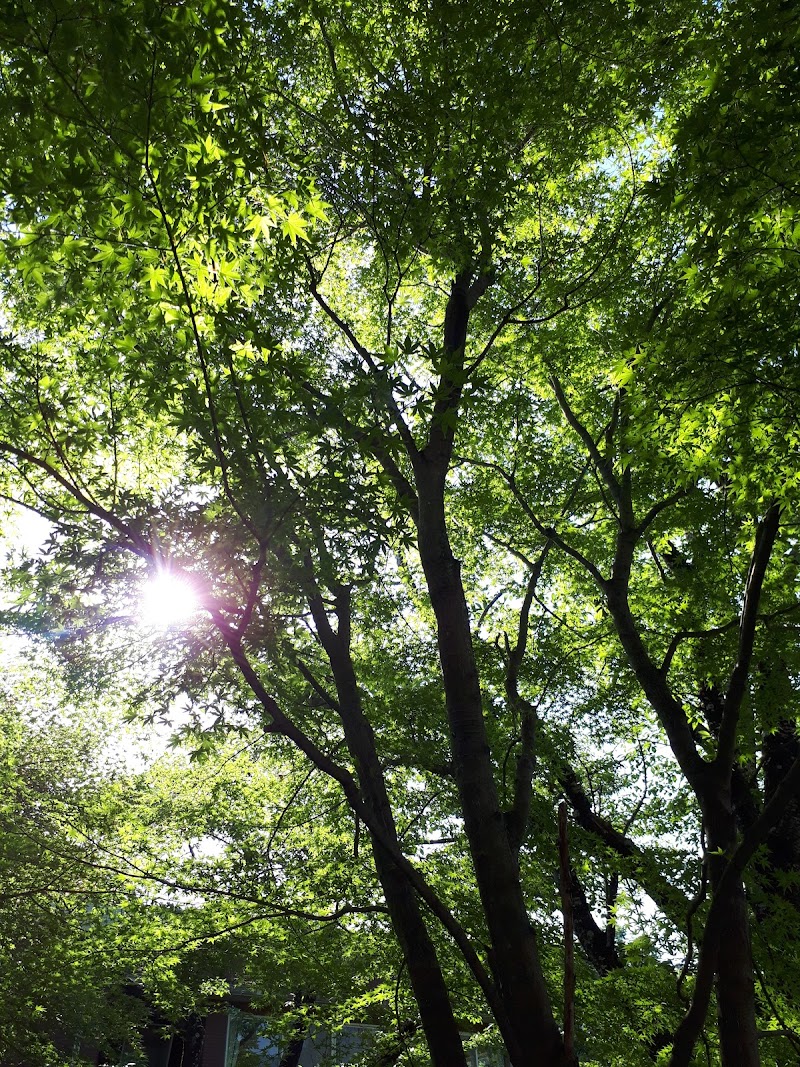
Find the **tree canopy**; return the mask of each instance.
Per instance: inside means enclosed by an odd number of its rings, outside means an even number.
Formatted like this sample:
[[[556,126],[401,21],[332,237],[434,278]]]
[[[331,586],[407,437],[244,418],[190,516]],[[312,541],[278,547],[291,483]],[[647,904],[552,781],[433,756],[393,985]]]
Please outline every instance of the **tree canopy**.
[[[123,904],[88,913],[110,932],[121,922],[156,968],[125,958],[105,979],[138,982],[168,1022],[231,984],[249,985],[291,1036],[313,1021],[375,1020],[386,1035],[372,1061],[406,1063],[416,1048],[435,1067],[465,1064],[464,1035],[504,1050],[512,1065],[793,1063],[798,1055],[800,780],[797,691],[798,279],[796,17],[790,5],[770,0],[755,12],[733,3],[419,3],[13,0],[0,36],[3,87],[0,426],[3,496],[46,517],[53,532],[37,557],[11,557],[6,575],[17,600],[4,618],[53,648],[75,703],[99,694],[193,755],[101,786],[91,839],[116,857],[102,867]],[[144,578],[168,572],[190,584],[200,610],[164,632],[136,624],[135,598]],[[83,846],[51,849],[51,890],[62,900],[96,862]],[[8,817],[25,842],[46,830],[21,802]],[[74,957],[82,920],[58,940]],[[52,740],[78,761],[79,739]],[[27,728],[8,710],[10,738]],[[13,965],[37,973],[14,948]]]

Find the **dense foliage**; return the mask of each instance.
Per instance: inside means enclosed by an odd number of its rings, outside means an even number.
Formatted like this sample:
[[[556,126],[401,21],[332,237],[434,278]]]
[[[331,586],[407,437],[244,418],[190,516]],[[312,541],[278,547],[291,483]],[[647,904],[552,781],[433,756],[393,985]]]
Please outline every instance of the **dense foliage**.
[[[464,1064],[463,1034],[505,1050],[514,1066],[718,1062],[728,1067],[797,1062],[800,821],[797,684],[798,282],[796,16],[775,0],[752,10],[736,3],[416,3],[15,0],[0,33],[3,87],[0,432],[4,495],[47,517],[53,534],[37,558],[10,561],[16,623],[56,648],[74,702],[99,692],[192,755],[104,784],[92,813],[115,898],[90,936],[75,909],[53,948],[99,997],[100,976],[77,959],[87,937],[101,955],[124,927],[142,955],[105,971],[106,980],[135,982],[167,1022],[198,1008],[230,983],[251,988],[290,1036],[317,1022],[377,1021],[386,1036],[373,1061]],[[136,624],[134,602],[144,576],[168,571],[189,581],[203,610],[163,633]],[[59,908],[96,862],[81,845],[56,849],[48,885]],[[39,830],[60,836],[59,811],[76,785],[66,773]],[[31,976],[30,1005],[50,949],[8,956]],[[569,843],[555,817],[561,799],[571,812]],[[27,728],[8,713],[12,750]],[[574,975],[563,926],[577,939]],[[74,740],[53,738],[75,760]]]

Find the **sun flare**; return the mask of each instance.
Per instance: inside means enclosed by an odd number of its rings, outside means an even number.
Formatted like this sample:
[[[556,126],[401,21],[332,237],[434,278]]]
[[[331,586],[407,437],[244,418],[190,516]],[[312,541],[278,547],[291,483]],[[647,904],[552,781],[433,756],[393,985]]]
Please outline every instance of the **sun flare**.
[[[142,589],[139,616],[144,625],[157,628],[168,628],[186,621],[199,609],[200,603],[197,591],[189,579],[183,576],[162,570],[147,580]]]

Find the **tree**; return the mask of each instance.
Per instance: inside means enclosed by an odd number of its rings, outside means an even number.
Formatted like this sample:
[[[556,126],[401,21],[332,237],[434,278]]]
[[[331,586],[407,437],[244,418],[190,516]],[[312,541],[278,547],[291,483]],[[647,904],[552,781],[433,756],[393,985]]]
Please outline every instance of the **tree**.
[[[35,669],[7,657],[13,681],[3,695],[1,769],[3,785],[0,918],[3,971],[0,1052],[4,1063],[38,1067],[97,1063],[98,1052],[112,1062],[172,1033],[185,1035],[191,1018],[218,1009],[232,982],[249,989],[250,1003],[272,1017],[275,1034],[300,1035],[296,1055],[310,1026],[335,1030],[346,1012],[376,1022],[391,1036],[393,1020],[384,1007],[395,999],[392,981],[375,982],[374,974],[396,974],[397,962],[385,930],[386,916],[367,865],[339,852],[350,822],[339,797],[307,789],[309,774],[291,775],[288,762],[264,764],[257,740],[237,738],[221,748],[213,762],[199,748],[156,752],[107,708],[89,705],[84,691],[80,709],[72,704],[41,638]],[[312,993],[322,969],[327,1001],[317,1004]],[[320,827],[308,811],[312,796],[316,813],[324,803],[330,811]]]
[[[605,742],[671,779],[677,818],[702,818],[711,894],[690,1010],[674,1034],[672,1063],[689,1062],[716,978],[721,1062],[758,1063],[758,1023],[793,1017],[763,984],[765,1007],[755,997],[743,868],[791,805],[798,764],[760,784],[757,755],[775,721],[758,712],[760,646],[768,638],[777,669],[791,691],[794,542],[774,439],[793,411],[743,387],[748,355],[729,345],[742,326],[736,281],[708,321],[732,323],[731,334],[708,334],[699,272],[710,247],[724,267],[754,199],[721,232],[713,186],[714,152],[695,167],[699,119],[719,84],[692,110],[708,53],[722,72],[742,26],[735,9],[670,4],[633,10],[611,3],[545,10],[518,3],[480,5],[167,5],[86,3],[14,8],[3,38],[7,95],[5,296],[8,304],[2,442],[11,492],[55,521],[54,570],[34,574],[46,609],[81,615],[99,592],[110,606],[125,595],[122,576],[165,564],[191,574],[210,618],[155,681],[214,711],[220,730],[242,713],[281,746],[289,743],[343,791],[359,833],[363,826],[433,1065],[464,1062],[458,1019],[464,967],[515,1066],[569,1062],[546,972],[552,973],[558,935],[530,904],[555,867],[554,791],[569,798],[587,856],[569,875],[585,955],[599,971],[637,973],[616,942],[620,874],[638,883],[675,926],[689,907],[688,852],[670,849],[675,878],[658,875],[651,840],[660,812],[630,801],[630,778],[605,765],[598,791],[579,772],[601,715]],[[467,844],[450,852],[467,888],[454,885],[423,834],[410,850],[401,817],[421,821],[428,805]],[[728,377],[695,395],[692,362],[710,336],[729,343]],[[790,256],[751,278],[767,316]],[[755,80],[771,69],[755,37],[738,43]],[[763,359],[774,369],[791,357],[788,332],[777,330]],[[607,929],[593,917],[591,883],[603,875]],[[752,894],[775,900],[775,852]],[[646,750],[666,737],[679,772]],[[755,92],[745,132],[757,127],[764,100]],[[797,721],[789,698],[780,721]]]
[[[156,929],[165,932],[165,911],[156,904],[145,913],[137,907],[137,895],[115,872],[108,858],[126,837],[120,810],[114,811],[113,797],[131,776],[111,753],[102,710],[95,707],[91,725],[86,706],[81,713],[68,703],[44,649],[35,667],[27,669],[7,655],[8,676],[2,697],[2,743],[0,769],[3,784],[0,913],[3,1006],[0,1015],[0,1053],[5,1064],[29,1067],[95,1062],[98,1046],[105,1051],[128,1040],[135,1043],[137,1030],[148,1020],[142,999],[130,995],[133,976],[140,970],[148,950],[158,957]]]

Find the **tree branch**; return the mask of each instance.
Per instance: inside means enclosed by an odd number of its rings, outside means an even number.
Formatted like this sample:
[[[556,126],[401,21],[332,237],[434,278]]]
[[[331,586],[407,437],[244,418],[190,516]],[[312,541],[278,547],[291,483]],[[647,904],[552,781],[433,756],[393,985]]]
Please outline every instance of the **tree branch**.
[[[363,442],[365,451],[374,457],[391,481],[400,499],[416,524],[418,520],[418,501],[416,492],[410,482],[402,472],[389,451],[378,436],[371,434],[369,430],[361,429],[343,414],[340,407],[335,408],[336,419],[341,421],[346,427],[351,436],[353,443],[359,445]],[[334,401],[317,387],[304,380],[301,387],[330,411],[334,406]]]
[[[151,546],[141,535],[131,530],[130,526],[87,495],[78,487],[48,462],[23,449],[4,441],[0,441],[0,453],[6,453],[21,461],[37,468],[58,483],[91,515],[105,523],[122,535],[124,539],[123,547],[138,555],[149,558],[151,554]]]
[[[609,943],[605,932],[595,921],[585,890],[574,869],[570,867],[570,881],[569,888],[576,936],[588,960],[600,976],[604,976],[623,966],[616,944]]]
[[[740,626],[737,658],[730,680],[723,707],[715,767],[728,775],[735,757],[739,712],[746,689],[752,655],[763,584],[779,528],[780,506],[774,503],[768,510],[758,528],[746,584]]]
[[[568,400],[561,384],[557,376],[553,375],[549,379],[560,407],[568,423],[582,441],[593,464],[608,488],[619,510],[619,519],[622,523],[623,498],[621,486],[614,473],[611,461],[602,455],[591,434],[575,414]]]
[[[637,526],[636,529],[639,536],[643,535],[654,521],[662,512],[689,495],[694,491],[693,487],[679,490],[669,495],[652,506],[645,514]]]
[[[310,291],[315,301],[329,319],[347,339],[355,352],[367,365],[376,383],[381,382],[385,377],[370,351],[361,343],[352,328],[331,306],[319,291],[317,277],[312,262],[306,257],[310,280]],[[419,453],[414,438],[395,399],[390,386],[386,382],[387,387],[382,398],[393,423],[410,457],[415,457]]]
[[[628,601],[628,591],[634,552],[639,536],[636,530],[622,528],[618,531],[611,579],[601,584],[618,636],[635,676],[664,728],[679,765],[696,792],[701,789],[700,780],[707,765],[698,751],[683,705],[674,695],[662,671],[654,662],[643,641]]]
[[[717,885],[707,917],[691,1005],[676,1031],[669,1067],[688,1067],[694,1046],[702,1029],[710,1003],[727,900],[740,883],[742,875],[748,863],[759,847],[764,844],[770,831],[779,821],[791,802],[800,792],[800,758],[797,758],[759,815],[744,834],[723,872]]]
[[[506,637],[506,667],[505,688],[509,706],[520,713],[520,750],[516,759],[514,783],[514,795],[511,810],[506,813],[506,825],[511,846],[517,853],[525,837],[529,817],[533,775],[535,768],[535,748],[537,715],[535,706],[521,697],[518,686],[519,672],[526,651],[529,627],[529,616],[535,592],[550,546],[549,541],[541,551],[537,560],[532,566],[519,616],[517,639],[513,648]]]
[[[617,855],[626,859],[632,864],[634,876],[644,890],[655,902],[667,918],[679,929],[683,926],[687,903],[685,896],[661,874],[658,861],[648,855],[629,837],[615,828],[609,821],[595,813],[583,787],[573,767],[564,761],[558,775],[559,783],[573,810],[575,821]]]
[[[740,623],[739,616],[722,625],[704,630],[693,630],[679,631],[673,635],[666,653],[659,668],[660,673],[666,676],[679,646],[683,641],[693,639],[701,639],[716,636],[728,632]]]

